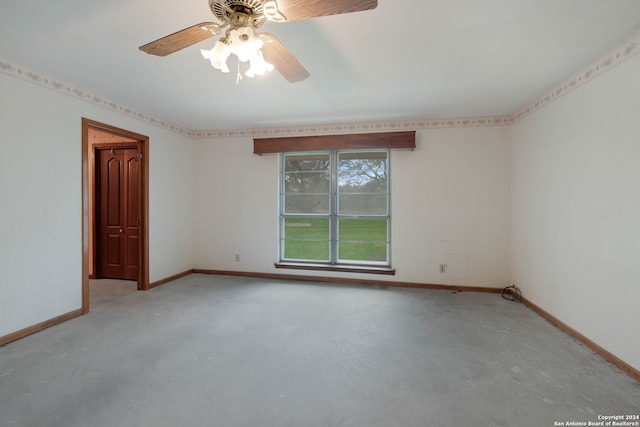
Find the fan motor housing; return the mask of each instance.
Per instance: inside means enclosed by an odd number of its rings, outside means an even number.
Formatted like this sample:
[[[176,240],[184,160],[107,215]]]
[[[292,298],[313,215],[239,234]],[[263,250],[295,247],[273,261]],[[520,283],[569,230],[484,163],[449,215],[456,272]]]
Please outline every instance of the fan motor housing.
[[[252,17],[252,27],[257,28],[262,27],[267,21],[263,14],[263,0],[209,0],[209,6],[213,14],[222,22],[229,22],[231,15],[231,11],[244,13]]]

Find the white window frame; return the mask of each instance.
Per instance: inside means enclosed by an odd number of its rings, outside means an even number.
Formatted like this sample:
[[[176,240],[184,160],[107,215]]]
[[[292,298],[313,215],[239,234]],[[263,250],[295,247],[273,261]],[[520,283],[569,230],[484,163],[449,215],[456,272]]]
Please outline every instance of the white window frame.
[[[280,153],[279,160],[280,164],[279,171],[279,228],[278,232],[279,246],[279,258],[281,263],[298,263],[322,266],[357,266],[390,268],[391,262],[391,149],[351,149],[349,150],[328,150]],[[386,153],[386,214],[356,215],[339,213],[339,189],[337,171],[339,155],[343,153],[366,153],[368,152]],[[330,164],[329,214],[305,214],[293,213],[289,214],[285,212],[285,157],[296,155],[317,155],[320,154],[329,154]],[[386,259],[382,261],[354,260],[339,260],[339,223],[340,219],[385,219],[387,224],[386,249]],[[329,259],[325,261],[285,258],[285,219],[290,218],[329,218]]]

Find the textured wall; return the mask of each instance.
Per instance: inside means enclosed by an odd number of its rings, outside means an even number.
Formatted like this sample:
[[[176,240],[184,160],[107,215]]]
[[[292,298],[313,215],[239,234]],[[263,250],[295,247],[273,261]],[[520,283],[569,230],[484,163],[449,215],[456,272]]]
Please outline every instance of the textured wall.
[[[418,130],[416,151],[394,150],[391,155],[392,211],[392,265],[398,272],[392,277],[367,276],[374,279],[429,283],[462,284],[505,287],[509,278],[508,234],[509,230],[509,147],[506,127],[470,127]],[[276,272],[273,265],[278,259],[278,155],[254,156],[251,138],[221,139],[194,141],[194,268],[264,272]],[[452,262],[448,275],[439,273],[439,264]],[[240,262],[235,262],[235,254],[240,254]],[[461,261],[464,266],[454,264]]]
[[[640,299],[640,116],[640,56],[635,57],[582,86],[519,122],[512,128],[512,220],[511,239],[513,280],[530,300],[637,369],[640,369],[640,342],[637,338],[640,322],[638,303]]]
[[[158,280],[189,269],[191,265],[191,141],[185,137],[33,84],[0,74],[0,127],[2,139],[0,165],[0,337],[77,309],[81,307],[82,261],[82,229],[81,118],[85,117],[149,136],[150,150],[150,281]]]

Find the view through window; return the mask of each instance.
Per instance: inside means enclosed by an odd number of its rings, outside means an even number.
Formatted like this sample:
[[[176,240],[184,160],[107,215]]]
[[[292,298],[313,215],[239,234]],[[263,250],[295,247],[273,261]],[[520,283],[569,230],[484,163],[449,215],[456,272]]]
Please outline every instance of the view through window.
[[[330,151],[281,154],[280,229],[280,255],[281,261],[327,264],[390,266],[390,260],[390,150],[384,150]]]

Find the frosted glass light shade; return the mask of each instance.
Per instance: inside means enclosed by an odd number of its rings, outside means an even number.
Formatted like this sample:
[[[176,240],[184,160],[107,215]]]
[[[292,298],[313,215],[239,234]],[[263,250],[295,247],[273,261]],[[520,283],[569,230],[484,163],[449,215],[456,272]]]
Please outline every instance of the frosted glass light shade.
[[[202,56],[206,59],[209,59],[213,67],[227,73],[229,69],[226,62],[230,54],[235,54],[240,62],[249,62],[249,68],[245,73],[246,76],[251,77],[258,75],[262,75],[273,70],[274,66],[266,61],[261,50],[263,44],[263,40],[256,36],[252,28],[248,27],[240,27],[228,30],[226,36],[217,41],[211,50],[201,49]]]

